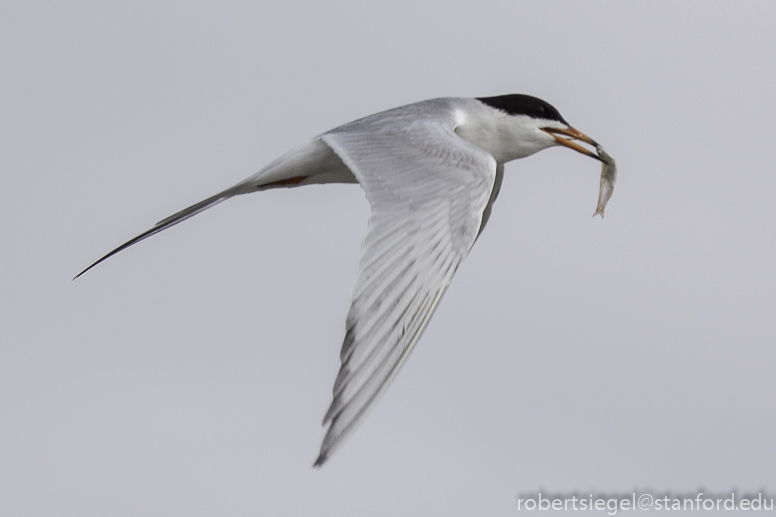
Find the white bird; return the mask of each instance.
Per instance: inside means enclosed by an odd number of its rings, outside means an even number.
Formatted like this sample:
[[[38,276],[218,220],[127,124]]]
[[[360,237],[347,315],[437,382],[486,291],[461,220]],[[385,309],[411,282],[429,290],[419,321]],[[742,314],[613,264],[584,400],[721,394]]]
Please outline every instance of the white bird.
[[[525,95],[516,94],[481,98],[438,98],[396,108],[342,125],[285,154],[240,183],[158,222],[154,227],[108,253],[80,273],[76,278],[112,255],[233,196],[267,189],[330,183],[360,183],[373,209],[346,322],[346,333],[340,355],[342,364],[333,387],[333,400],[322,423],[329,426],[314,466],[321,466],[364,417],[395,376],[422,333],[453,276],[487,222],[502,182],[505,163],[560,144],[602,161],[599,156],[572,140],[599,147],[597,143],[569,125],[555,108],[543,100]]]

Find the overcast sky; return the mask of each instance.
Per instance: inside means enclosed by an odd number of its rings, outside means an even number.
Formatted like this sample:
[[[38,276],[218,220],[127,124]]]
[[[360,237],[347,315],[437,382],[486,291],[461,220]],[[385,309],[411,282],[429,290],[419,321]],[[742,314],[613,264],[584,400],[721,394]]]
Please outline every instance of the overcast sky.
[[[776,168],[773,163],[776,78],[776,4],[768,2],[301,1],[275,2],[4,2],[0,8],[0,315],[0,506],[4,515],[108,516],[317,515],[517,515],[516,494],[528,491],[739,490],[776,489],[776,273]],[[358,185],[319,186],[260,193],[231,200],[110,259],[73,283],[71,278],[95,259],[163,218],[248,176],[282,153],[326,129],[390,107],[440,96],[480,96],[529,93],[553,103],[571,124],[597,140],[619,161],[619,179],[604,220],[594,217],[600,170],[598,163],[559,147],[510,164],[489,225],[465,261],[410,359],[365,422],[320,471],[312,468],[324,431],[320,424],[330,399],[369,207]]]

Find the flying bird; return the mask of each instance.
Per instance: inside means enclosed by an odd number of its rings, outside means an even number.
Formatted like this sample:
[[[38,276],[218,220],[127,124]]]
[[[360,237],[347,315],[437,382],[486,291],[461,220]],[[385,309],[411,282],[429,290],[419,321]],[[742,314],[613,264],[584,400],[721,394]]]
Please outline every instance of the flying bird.
[[[554,107],[541,99],[519,93],[501,96],[473,98],[437,98],[391,109],[334,128],[276,159],[255,174],[233,186],[160,221],[152,228],[111,251],[78,274],[76,278],[112,255],[236,195],[271,189],[330,183],[359,183],[365,192],[372,210],[346,324],[346,332],[340,355],[341,366],[333,387],[333,400],[322,422],[328,426],[315,466],[321,466],[364,417],[395,376],[417,342],[453,276],[488,221],[502,183],[505,163],[559,144],[603,162],[606,174],[602,174],[598,213],[602,213],[614,183],[614,163],[595,141],[569,125]],[[596,153],[579,144],[594,146]]]

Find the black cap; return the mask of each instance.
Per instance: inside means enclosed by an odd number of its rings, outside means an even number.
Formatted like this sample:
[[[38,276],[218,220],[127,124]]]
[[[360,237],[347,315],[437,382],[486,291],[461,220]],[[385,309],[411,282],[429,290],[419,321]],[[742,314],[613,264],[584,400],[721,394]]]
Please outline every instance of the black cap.
[[[532,96],[521,94],[509,94],[500,96],[488,97],[482,97],[476,99],[487,105],[505,112],[511,115],[526,115],[534,118],[552,120],[568,125],[556,108],[542,100]]]

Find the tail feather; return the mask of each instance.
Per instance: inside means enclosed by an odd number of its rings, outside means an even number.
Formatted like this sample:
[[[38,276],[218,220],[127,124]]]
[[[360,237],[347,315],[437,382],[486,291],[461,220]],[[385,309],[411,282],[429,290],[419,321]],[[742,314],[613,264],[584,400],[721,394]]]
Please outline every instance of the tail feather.
[[[103,261],[125,249],[147,238],[187,219],[201,212],[238,193],[235,188],[231,188],[195,204],[168,217],[158,222],[154,227],[132,239],[111,251],[90,265],[73,278],[74,280]]]
[[[356,179],[351,172],[330,148],[321,139],[317,138],[285,154],[250,177],[234,186],[168,217],[160,221],[152,228],[113,250],[76,275],[74,279],[79,277],[98,264],[117,253],[146,238],[185,220],[224,200],[236,195],[272,188],[294,187],[312,183],[355,183]]]

